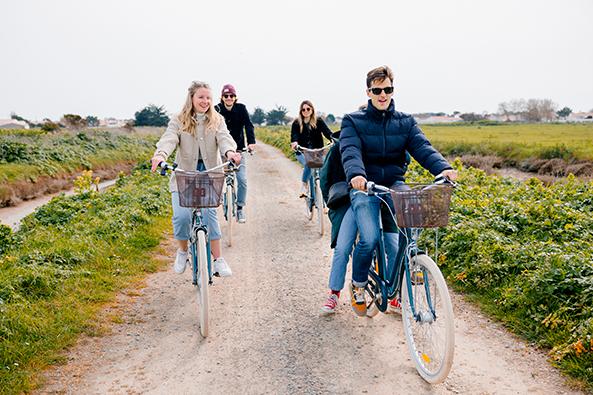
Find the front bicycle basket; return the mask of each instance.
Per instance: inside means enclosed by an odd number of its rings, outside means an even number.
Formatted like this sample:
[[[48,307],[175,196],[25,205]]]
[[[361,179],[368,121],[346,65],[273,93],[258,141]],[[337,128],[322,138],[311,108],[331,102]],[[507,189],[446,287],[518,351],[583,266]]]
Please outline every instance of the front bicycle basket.
[[[222,191],[224,183],[225,177],[224,173],[187,172],[176,171],[175,176],[179,193],[180,206],[184,207],[199,208],[218,207],[221,203]]]
[[[443,227],[447,225],[449,220],[449,209],[452,192],[452,187],[447,185],[415,185],[409,190],[400,190],[391,192],[394,203],[396,218],[398,226],[408,228],[428,228]]]
[[[319,149],[312,149],[314,150],[307,149],[303,149],[302,152],[304,156],[307,167],[312,168],[321,168],[323,165],[327,148],[323,148]]]

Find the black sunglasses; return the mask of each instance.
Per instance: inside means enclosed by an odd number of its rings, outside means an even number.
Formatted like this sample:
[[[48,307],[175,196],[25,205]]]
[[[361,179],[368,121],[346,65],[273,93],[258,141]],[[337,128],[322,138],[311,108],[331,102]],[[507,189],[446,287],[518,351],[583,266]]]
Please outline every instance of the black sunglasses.
[[[232,94],[226,94],[222,96],[225,98],[233,98],[236,96]]]
[[[392,86],[388,86],[390,87],[380,88],[377,87],[373,88],[369,88],[369,91],[373,93],[375,95],[380,95],[383,90],[386,94],[392,94],[394,90],[394,87]]]

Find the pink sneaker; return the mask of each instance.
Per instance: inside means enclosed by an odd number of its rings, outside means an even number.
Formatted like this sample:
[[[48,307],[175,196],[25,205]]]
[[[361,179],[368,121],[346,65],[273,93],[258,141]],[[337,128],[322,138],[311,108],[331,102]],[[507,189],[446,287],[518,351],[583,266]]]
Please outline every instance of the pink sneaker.
[[[330,294],[325,302],[321,308],[321,314],[324,315],[330,315],[334,313],[337,307],[338,302],[338,298],[336,294]]]

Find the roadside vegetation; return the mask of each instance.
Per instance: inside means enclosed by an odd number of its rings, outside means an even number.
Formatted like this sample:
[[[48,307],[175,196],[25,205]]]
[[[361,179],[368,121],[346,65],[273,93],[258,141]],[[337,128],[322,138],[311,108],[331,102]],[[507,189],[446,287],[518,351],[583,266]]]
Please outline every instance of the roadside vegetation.
[[[169,228],[170,208],[167,180],[143,170],[134,172],[131,176],[121,175],[114,187],[100,194],[94,190],[92,173],[88,172],[77,180],[77,195],[57,197],[24,219],[18,232],[12,233],[8,227],[0,225],[0,392],[18,394],[35,388],[38,373],[44,368],[63,359],[63,350],[72,345],[80,334],[95,335],[103,333],[105,320],[98,319],[100,311],[115,298],[116,293],[140,280],[148,273],[156,271],[160,264],[149,256],[164,237],[162,230]]]
[[[496,176],[489,176],[482,170],[462,167],[461,161],[457,160],[453,163],[460,171],[459,188],[455,191],[452,203],[450,225],[441,232],[438,263],[448,279],[449,284],[466,295],[490,315],[498,319],[512,331],[538,346],[549,350],[550,362],[593,390],[593,183],[569,176],[564,180],[548,186],[535,178],[522,182]],[[289,133],[286,128],[258,129],[257,138],[281,149],[289,157],[293,156],[289,148]],[[433,177],[413,161],[408,174],[409,181],[430,181]],[[541,129],[533,132],[532,136],[541,135],[541,146],[555,147],[552,135],[560,125],[551,125],[552,129]],[[573,139],[564,141],[575,150],[583,144],[588,128],[575,128]],[[451,134],[438,136],[444,141],[452,139],[459,127],[452,126],[426,130],[431,139],[443,130],[451,130]],[[432,232],[423,232],[423,243],[433,250],[431,243]],[[470,137],[477,132],[473,129],[460,129],[467,134],[469,140],[479,145],[479,139]],[[515,137],[516,142],[522,141],[527,148],[528,141]],[[591,144],[583,150],[593,149]]]
[[[504,123],[483,121],[475,123],[457,124],[420,125],[432,144],[445,155],[451,157],[461,157],[465,164],[484,169],[509,167],[541,176],[562,177],[572,173],[580,177],[593,177],[593,123],[581,124],[558,123],[538,124]],[[290,153],[290,128],[286,126],[258,127],[257,132],[258,138],[281,149],[286,153]],[[338,130],[340,125],[333,125],[332,130]]]
[[[12,204],[22,199],[28,199],[49,192],[54,192],[71,185],[74,178],[83,170],[93,170],[103,176],[117,175],[120,170],[129,170],[142,158],[149,157],[154,149],[154,144],[158,138],[157,132],[152,130],[131,132],[98,130],[72,131],[65,130],[53,133],[45,132],[39,129],[29,130],[0,130],[0,207]]]

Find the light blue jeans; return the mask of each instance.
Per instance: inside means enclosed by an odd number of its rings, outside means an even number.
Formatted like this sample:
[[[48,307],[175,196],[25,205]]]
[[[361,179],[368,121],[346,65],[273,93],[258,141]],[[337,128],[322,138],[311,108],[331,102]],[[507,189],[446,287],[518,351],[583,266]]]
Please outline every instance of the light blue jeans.
[[[371,265],[373,252],[379,240],[380,232],[378,217],[380,213],[381,201],[377,196],[369,196],[364,193],[358,193],[353,189],[350,193],[350,198],[357,226],[359,230],[360,234],[359,240],[354,250],[353,255],[352,282],[355,286],[360,287],[366,286],[368,279],[368,271]],[[391,195],[381,195],[389,206],[392,212],[395,212]],[[402,182],[396,182],[397,188],[407,188]],[[395,252],[398,248],[396,244]]]
[[[296,153],[296,158],[303,166],[302,178],[302,182],[308,183],[311,175],[311,170],[310,168],[306,166],[305,156],[301,153]]]
[[[335,291],[339,291],[343,289],[344,285],[347,267],[349,259],[358,232],[358,228],[353,210],[351,206],[346,212],[342,221],[340,227],[333,256],[329,279],[329,289]],[[393,264],[398,250],[398,244],[399,240],[398,233],[390,233],[384,232],[385,251],[387,256],[387,264],[389,268]]]
[[[179,192],[172,192],[172,201],[173,215],[172,220],[173,224],[174,236],[175,240],[190,240],[191,224],[192,208],[182,207],[179,204]],[[208,230],[208,235],[210,240],[220,240],[222,235],[216,212],[216,208],[205,208],[200,210],[202,211],[202,218]],[[202,161],[198,161],[197,171],[204,171],[205,167]]]
[[[246,162],[247,155],[243,152],[241,153],[242,157],[241,164],[236,174],[237,178],[237,206],[242,207],[246,205],[247,185]]]

